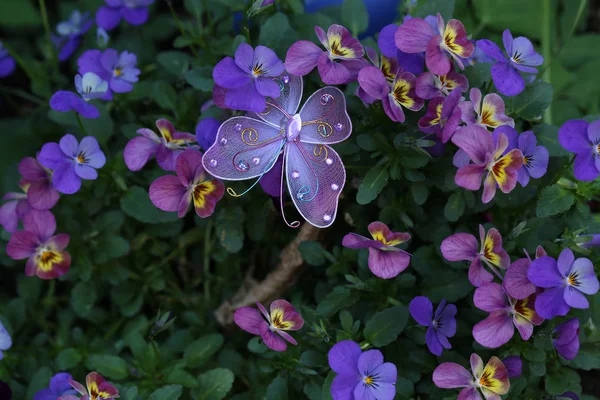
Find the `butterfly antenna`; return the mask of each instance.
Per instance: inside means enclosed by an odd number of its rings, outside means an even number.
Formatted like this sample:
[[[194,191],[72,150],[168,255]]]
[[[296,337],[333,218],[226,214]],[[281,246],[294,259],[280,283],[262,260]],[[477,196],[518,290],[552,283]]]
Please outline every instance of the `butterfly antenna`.
[[[286,224],[287,225],[292,228],[298,228],[300,225],[300,221],[294,221],[291,223],[288,222],[285,216],[284,206],[283,195],[283,189],[284,171],[282,167],[281,181],[280,184],[280,205],[282,216],[283,219]],[[288,149],[284,149],[284,160],[287,150]]]

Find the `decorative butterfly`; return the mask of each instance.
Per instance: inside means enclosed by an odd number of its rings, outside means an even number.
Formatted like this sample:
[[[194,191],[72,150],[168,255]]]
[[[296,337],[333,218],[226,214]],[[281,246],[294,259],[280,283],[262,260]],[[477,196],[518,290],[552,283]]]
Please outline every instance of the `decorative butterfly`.
[[[250,113],[245,116],[234,117],[224,122],[219,129],[215,142],[204,154],[203,165],[210,174],[220,179],[234,181],[258,178],[250,188],[238,196],[230,187],[227,192],[236,197],[245,194],[269,171],[274,167],[279,156],[283,153],[283,168],[280,187],[280,204],[283,213],[284,176],[287,183],[287,189],[295,206],[304,219],[316,227],[323,228],[330,226],[335,220],[339,197],[345,183],[346,173],[341,158],[329,145],[343,141],[350,136],[352,129],[351,121],[346,111],[346,101],[343,93],[335,87],[326,87],[318,90],[310,96],[302,108],[297,112],[303,92],[302,78],[285,73],[274,79],[281,87],[281,95],[278,99],[267,98],[267,108],[261,113]],[[282,216],[289,227],[299,227],[300,221],[289,222]]]

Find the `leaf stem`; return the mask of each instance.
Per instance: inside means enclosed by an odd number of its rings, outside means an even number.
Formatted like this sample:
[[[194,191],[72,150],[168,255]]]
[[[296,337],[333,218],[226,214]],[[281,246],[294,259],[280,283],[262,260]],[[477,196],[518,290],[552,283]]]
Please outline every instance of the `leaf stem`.
[[[207,303],[210,299],[210,260],[211,240],[211,236],[213,224],[213,220],[209,218],[206,228],[204,240],[204,254],[203,263],[204,282],[203,284],[205,301],[206,299]]]
[[[55,71],[58,71],[58,60],[57,55],[54,48],[54,44],[52,42],[52,38],[51,33],[45,2],[45,0],[39,0],[40,11],[42,16],[43,23],[49,46],[49,50],[51,55],[51,57]]]
[[[83,124],[82,123],[79,113],[76,113],[76,118],[79,126],[82,132],[85,136],[88,136],[87,132]]]
[[[552,24],[553,16],[551,0],[543,0],[542,15],[542,50],[544,58],[544,62],[549,66],[544,70],[543,77],[546,82],[551,83],[551,69],[550,64],[552,60]],[[552,126],[552,105],[550,104],[544,112],[544,122]]]

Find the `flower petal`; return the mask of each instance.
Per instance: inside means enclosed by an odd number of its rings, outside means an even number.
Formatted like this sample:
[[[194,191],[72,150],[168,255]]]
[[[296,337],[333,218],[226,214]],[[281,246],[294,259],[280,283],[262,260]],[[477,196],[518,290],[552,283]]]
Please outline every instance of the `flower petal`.
[[[467,153],[473,162],[480,165],[486,161],[486,154],[494,152],[494,145],[491,136],[486,129],[476,125],[471,125],[460,129],[453,135],[452,142]]]
[[[507,296],[502,287],[497,283],[490,283],[477,288],[474,294],[473,301],[476,307],[484,311],[491,312],[507,309],[509,305]]]
[[[446,75],[450,70],[452,64],[450,59],[447,56],[445,52],[441,49],[440,44],[442,39],[440,35],[436,35],[431,39],[427,45],[426,50],[426,64],[429,70],[434,73],[441,76]]]
[[[574,167],[574,174],[576,179],[583,181],[591,181],[597,178],[600,173],[596,165],[596,157],[594,157],[593,151],[589,150],[584,153],[577,153],[575,158]]]
[[[292,45],[287,52],[285,63],[285,69],[290,73],[297,76],[303,76],[308,74],[317,66],[319,57],[322,54],[326,52],[310,41],[300,40]]]
[[[173,212],[178,210],[180,202],[186,191],[186,187],[182,186],[180,181],[176,176],[170,175],[166,175],[156,179],[151,185],[149,189],[149,195],[150,199],[155,206],[161,210],[166,211]]]
[[[358,375],[358,361],[362,352],[358,343],[350,340],[345,340],[337,343],[328,351],[328,359],[330,368],[339,375],[349,375],[351,376]]]
[[[510,296],[516,299],[524,299],[536,292],[536,286],[529,281],[527,274],[531,261],[527,258],[523,258],[512,263],[506,272],[503,284],[504,288]]]
[[[492,78],[495,85],[499,92],[507,96],[515,96],[522,92],[525,87],[525,81],[517,70],[508,62],[497,62],[491,69]]]
[[[330,60],[326,53],[324,53],[319,56],[318,61],[318,67],[319,73],[323,82],[329,85],[334,85],[345,84],[349,82],[351,77],[351,74],[347,67],[340,63]]]
[[[344,400],[353,399],[353,393],[357,385],[360,381],[360,376],[356,373],[348,375],[344,374],[340,374],[335,377],[332,383],[331,388],[331,395],[333,400]]]
[[[594,270],[594,266],[590,260],[586,258],[579,258],[572,263],[571,274],[577,275],[577,280],[579,284],[576,286],[577,290],[589,295],[594,295],[598,292],[599,288],[599,282]]]
[[[409,306],[410,314],[420,325],[425,326],[430,326],[432,322],[433,318],[433,305],[431,301],[426,297],[422,296],[417,296],[411,300]]]
[[[506,61],[506,58],[501,50],[498,45],[491,41],[486,39],[476,41],[476,46],[488,56],[492,58],[497,61],[504,62]]]
[[[390,279],[395,277],[407,268],[410,262],[410,254],[402,250],[394,251],[381,250],[374,248],[369,248],[369,257],[368,262],[369,268],[374,275],[384,279]]]
[[[452,362],[446,362],[441,364],[434,370],[432,380],[438,388],[447,389],[466,387],[470,386],[473,381],[473,377],[470,372],[460,365]]]
[[[584,294],[575,288],[571,287],[566,287],[564,290],[564,299],[567,304],[571,307],[581,309],[585,309],[589,308],[589,303]]]
[[[124,160],[129,170],[134,171],[138,171],[142,169],[149,160],[155,156],[160,144],[143,136],[132,138],[126,145],[124,152]]]
[[[565,300],[565,288],[561,287],[555,287],[537,295],[535,303],[535,309],[538,315],[543,318],[548,320],[558,316],[564,316],[570,311],[570,307]]]
[[[6,252],[9,257],[15,260],[19,260],[28,258],[34,254],[39,244],[40,244],[39,239],[34,233],[25,231],[19,231],[12,234],[6,248]]]
[[[287,349],[287,345],[285,341],[278,335],[270,330],[268,324],[264,324],[259,326],[260,334],[266,346],[273,350],[278,352],[282,352]]]
[[[550,288],[562,285],[564,280],[563,276],[559,273],[556,260],[548,256],[544,256],[532,261],[527,273],[528,280],[535,285],[542,288]]]
[[[507,343],[514,336],[514,328],[512,320],[509,313],[505,310],[500,311],[494,311],[484,320],[480,322],[473,327],[473,338],[481,345],[490,348],[497,348]]]
[[[217,85],[226,89],[234,89],[239,88],[251,82],[251,78],[250,71],[243,70],[239,68],[234,59],[230,57],[226,57],[218,63],[215,66],[213,70],[213,79]]]
[[[431,353],[437,356],[441,356],[443,351],[443,347],[438,337],[438,334],[433,326],[429,326],[426,332],[426,343],[428,348]]]
[[[369,350],[362,353],[358,359],[358,371],[362,376],[366,376],[366,375],[384,362],[383,354],[378,350]]]
[[[562,147],[571,152],[577,153],[590,152],[591,143],[588,136],[588,129],[590,124],[584,120],[571,120],[564,123],[559,130],[558,137],[560,143]]]
[[[466,165],[459,168],[456,174],[455,179],[455,183],[459,186],[469,190],[479,190],[481,186],[481,182],[485,172],[485,165],[481,164],[479,165]]]
[[[437,34],[429,24],[425,20],[418,18],[413,18],[404,22],[398,29],[395,34],[395,38],[396,46],[402,51],[406,53],[420,53],[425,51],[429,42]]]
[[[225,105],[231,109],[258,112],[263,112],[266,107],[266,99],[256,89],[254,82],[250,82],[236,89],[230,89],[226,91],[225,98]]]
[[[354,233],[350,233],[343,237],[342,246],[355,249],[366,248],[376,248],[378,249],[386,246],[379,242]]]
[[[478,287],[486,284],[492,282],[494,276],[486,270],[483,266],[479,257],[478,256],[471,264],[469,268],[468,275],[469,280],[474,287]]]
[[[390,91],[388,83],[383,73],[379,68],[372,66],[368,66],[361,70],[358,75],[358,81],[361,88],[370,96],[376,99],[381,99]]]
[[[440,247],[442,254],[447,261],[471,261],[478,254],[478,246],[477,239],[473,235],[465,233],[457,233],[443,240]]]
[[[272,320],[277,319],[273,316],[278,313],[281,313],[283,322],[287,322],[289,326],[286,326],[285,330],[293,330],[293,331],[301,329],[304,324],[304,321],[300,315],[290,303],[285,300],[281,299],[272,302],[270,306],[270,312]]]

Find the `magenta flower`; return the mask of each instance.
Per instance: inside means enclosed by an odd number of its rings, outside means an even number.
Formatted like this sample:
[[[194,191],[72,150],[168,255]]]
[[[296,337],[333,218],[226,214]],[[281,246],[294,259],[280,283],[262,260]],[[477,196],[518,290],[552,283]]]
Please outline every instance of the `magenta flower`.
[[[465,92],[468,90],[469,84],[466,77],[454,71],[452,67],[446,75],[437,75],[430,72],[424,72],[417,77],[416,84],[416,92],[417,96],[423,99],[431,99],[442,96],[446,96],[457,87],[461,92]],[[461,103],[460,106],[461,106],[466,103]]]
[[[108,83],[104,81],[97,75],[91,72],[87,72],[82,76],[78,74],[74,78],[76,89],[78,94],[70,91],[61,90],[54,93],[50,100],[50,105],[53,110],[61,112],[65,112],[74,111],[86,118],[93,119],[98,118],[100,114],[97,108],[92,104],[87,103],[89,100],[101,98],[105,95],[108,88]]]
[[[368,264],[371,271],[375,275],[384,279],[390,279],[395,277],[407,268],[410,262],[410,254],[394,246],[408,241],[411,237],[409,233],[392,232],[383,222],[374,222],[368,225],[368,229],[373,239],[369,239],[363,236],[352,233],[347,234],[343,239],[342,244],[344,247],[356,249],[363,248],[369,248],[369,253]]]
[[[453,90],[447,97],[439,96],[430,100],[426,113],[418,122],[419,129],[426,133],[435,133],[440,140],[444,143],[448,142],[459,126],[461,119],[461,110],[459,106],[461,95],[461,90]]]
[[[600,121],[596,121],[591,124],[583,120],[570,120],[561,126],[559,133],[559,141],[562,147],[571,152],[576,154],[574,165],[574,174],[577,179],[583,181],[591,181],[597,178],[600,174]]]
[[[86,378],[86,383],[87,389],[81,384],[73,380],[68,381],[71,386],[82,396],[79,400],[112,400],[119,397],[119,392],[112,384],[104,379],[101,375],[96,372],[90,372]]]
[[[23,192],[10,192],[5,194],[2,198],[2,200],[6,201],[0,208],[0,224],[3,228],[3,229],[9,233],[13,233],[17,231],[19,222],[23,219],[26,214],[31,208],[27,200],[27,191],[30,183],[23,179],[18,183]]]
[[[437,19],[438,29],[437,31],[425,20],[418,18],[413,18],[403,23],[396,32],[395,37],[396,44],[399,49],[406,53],[420,53],[425,51],[426,55],[425,58],[428,69],[436,75],[445,75],[449,73],[451,68],[451,60],[443,53],[448,53],[456,62],[461,69],[465,69],[461,59],[470,57],[474,50],[473,44],[467,39],[467,35],[463,24],[459,21],[455,19],[451,19],[445,27],[441,14],[437,13]]]
[[[456,184],[469,190],[479,190],[482,180],[487,170],[482,197],[482,203],[489,203],[495,195],[497,186],[503,193],[509,193],[515,188],[518,177],[518,172],[523,164],[523,155],[520,150],[514,149],[504,154],[509,145],[508,137],[504,133],[500,133],[495,147],[493,137],[483,128],[476,125],[471,125],[460,129],[454,134],[452,141],[467,154],[473,163],[460,167],[455,177]]]
[[[518,37],[514,40],[510,30],[506,29],[503,33],[503,43],[508,57],[505,56],[499,46],[488,40],[478,40],[476,44],[485,54],[497,62],[492,66],[491,72],[493,81],[499,92],[507,96],[514,96],[520,93],[525,87],[525,81],[519,72],[535,74],[538,72],[535,67],[542,65],[544,61],[543,57],[535,51],[530,40],[524,37]]]
[[[69,396],[73,396],[77,399],[76,395],[77,393],[68,382],[74,380],[71,374],[64,372],[60,372],[52,377],[49,383],[49,387],[38,391],[32,400],[68,400]]]
[[[334,400],[391,400],[395,397],[396,391],[395,384],[397,380],[397,370],[395,365],[384,361],[383,354],[378,350],[370,350],[362,352],[360,346],[355,341],[345,340],[339,342],[332,347],[328,354],[329,367],[337,374],[331,385],[331,395]]]
[[[44,168],[37,159],[30,157],[26,157],[19,162],[18,170],[27,183],[27,201],[29,205],[35,209],[42,210],[47,210],[53,208],[59,200],[60,194],[54,187],[52,181],[52,171]]]
[[[543,293],[539,294],[535,303],[535,308],[538,314],[546,319],[551,319],[557,316],[565,316],[569,311],[571,307],[583,309],[589,308],[589,303],[584,294],[593,295],[599,291],[599,282],[595,274],[592,262],[586,258],[575,259],[573,252],[567,248],[562,251],[557,261],[548,256],[541,257],[533,261],[528,270],[528,279],[538,287],[546,289]]]
[[[217,134],[218,130],[222,123],[214,118],[203,118],[197,125],[195,130],[195,134],[197,142],[203,150],[207,150],[214,144]]]
[[[252,334],[261,336],[266,346],[281,353],[287,349],[287,344],[283,339],[294,345],[297,345],[296,340],[285,331],[295,331],[301,329],[304,324],[304,321],[291,304],[284,299],[272,301],[270,308],[270,314],[258,301],[256,306],[260,309],[260,313],[255,309],[251,307],[246,307],[238,308],[234,314],[234,321],[240,328]]]
[[[532,261],[528,254],[526,253],[527,257],[519,259],[510,265],[506,272],[503,283],[503,287],[506,291],[508,295],[516,299],[522,300],[536,293],[537,287],[529,281],[527,274]],[[539,245],[536,251],[536,258],[547,256],[547,252]]]
[[[135,54],[125,51],[120,53],[116,50],[112,49],[105,49],[104,51],[96,50],[87,50],[78,58],[78,70],[81,75],[91,71],[97,75],[109,85],[108,89],[102,98],[104,100],[111,100],[113,97],[113,92],[118,93],[124,93],[133,91],[133,84],[139,80],[140,70],[136,68],[137,62],[137,58]]]
[[[366,47],[366,53],[370,62],[382,72],[389,84],[392,84],[396,78],[396,76],[401,69],[396,59],[394,58],[389,58],[384,55],[379,58],[378,54],[373,48]],[[357,92],[357,96],[366,104],[372,104],[378,99],[366,93],[364,89],[359,85]],[[360,85],[360,71],[359,73],[359,83]],[[378,91],[378,97],[381,95]]]
[[[396,58],[403,69],[416,75],[423,73],[425,64],[425,52],[413,53],[406,53],[400,50],[396,45],[395,36],[399,26],[394,24],[384,26],[379,33],[378,40],[378,45],[383,55],[389,58]],[[437,17],[430,15],[424,18],[435,29],[437,29]],[[409,15],[405,15],[403,22],[405,22],[413,18]]]
[[[464,388],[458,396],[458,400],[481,400],[482,398],[478,390],[481,390],[485,398],[489,400],[499,400],[501,395],[507,394],[510,389],[510,385],[507,368],[504,365],[497,357],[492,357],[484,368],[483,360],[476,354],[471,354],[470,361],[472,373],[468,371],[461,365],[451,362],[447,362],[443,363],[436,368],[433,373],[433,381],[437,387],[444,389]]]
[[[554,329],[553,334],[552,342],[555,348],[560,355],[567,360],[573,360],[577,355],[580,345],[579,337],[580,327],[580,323],[577,318],[573,318],[559,325]]]
[[[176,159],[176,175],[166,175],[158,178],[150,185],[149,194],[152,203],[159,209],[170,212],[177,211],[179,219],[185,216],[193,202],[196,213],[200,218],[206,218],[213,214],[217,203],[223,197],[225,189],[223,183],[216,179],[209,178],[202,164],[202,153],[194,149],[187,149]]]
[[[379,68],[373,66],[369,66],[362,69],[358,75],[358,79],[360,86],[367,95],[377,100],[382,100],[383,108],[390,119],[395,122],[404,122],[405,118],[403,107],[413,111],[418,111],[423,107],[424,101],[416,96],[415,89],[415,76],[409,72],[404,72],[399,68],[392,84],[390,85],[384,74]]]
[[[507,369],[508,378],[512,379],[520,377],[522,374],[522,359],[518,356],[510,356],[502,360],[502,362]]]
[[[482,261],[497,275],[500,275],[496,268],[506,269],[510,263],[510,259],[507,253],[502,247],[502,237],[498,230],[494,228],[490,229],[486,236],[484,227],[480,224],[479,228],[481,247],[478,251],[478,244],[477,239],[473,235],[465,233],[457,233],[446,238],[441,244],[441,251],[445,259],[449,261],[471,261],[468,274],[470,282],[477,287],[481,286],[493,280],[493,275],[488,272],[483,268]]]
[[[98,26],[106,30],[113,30],[120,22],[123,19],[131,25],[136,26],[144,24],[148,19],[149,13],[148,6],[152,4],[155,0],[105,0],[106,5],[99,8],[96,14],[96,22]]]
[[[61,138],[59,143],[51,142],[44,145],[38,155],[38,159],[41,165],[54,171],[52,177],[52,182],[56,190],[61,193],[68,194],[76,193],[80,188],[82,179],[91,180],[97,179],[98,175],[96,169],[103,167],[106,162],[105,156],[99,146],[98,142],[94,137],[90,136],[84,137],[79,144],[77,140],[72,134],[67,134]]]
[[[294,43],[287,52],[285,63],[285,69],[290,73],[297,76],[305,76],[317,67],[322,80],[325,84],[334,85],[345,84],[355,80],[361,68],[369,64],[362,58],[365,52],[359,41],[353,37],[345,27],[334,24],[329,27],[327,34],[321,27],[315,26],[315,33],[326,50],[324,51],[312,42],[303,40]]]
[[[455,316],[457,312],[457,307],[453,304],[447,304],[445,299],[439,304],[434,315],[432,302],[426,297],[422,296],[417,296],[410,302],[409,306],[410,314],[420,325],[428,327],[426,334],[426,342],[429,350],[433,355],[441,356],[444,348],[451,349],[452,347],[448,339],[456,334],[456,323]]]
[[[25,271],[26,276],[36,275],[42,279],[53,279],[61,276],[68,272],[71,262],[70,254],[64,250],[68,245],[70,238],[67,234],[53,235],[56,229],[56,220],[50,211],[32,210],[25,215],[23,223],[24,230],[16,232],[12,235],[6,249],[7,255],[15,260],[28,259]]]
[[[227,57],[220,61],[213,69],[213,77],[216,85],[226,90],[224,102],[227,107],[236,110],[260,112],[264,111],[266,107],[266,97],[276,98],[280,97],[280,84],[273,79],[284,73],[284,66],[282,62],[272,50],[263,46],[258,46],[254,49],[246,43],[242,43],[238,47],[235,54],[235,58]]]
[[[142,128],[136,131],[141,136],[131,139],[127,144],[124,151],[124,159],[127,166],[131,171],[137,171],[143,168],[148,161],[154,157],[161,168],[166,171],[175,171],[177,157],[185,150],[189,148],[198,148],[191,145],[195,140],[194,135],[186,132],[180,132],[176,131],[173,125],[166,119],[160,119],[155,122],[161,136],[159,136],[148,128]]]
[[[494,93],[489,93],[482,99],[481,91],[477,88],[470,89],[470,101],[466,101],[460,104],[462,115],[462,121],[469,125],[477,124],[485,128],[492,128],[492,130],[502,125],[508,125],[514,128],[514,120],[505,115],[505,107],[504,102],[500,96]]]
[[[507,343],[514,336],[514,327],[517,328],[523,340],[527,340],[533,335],[533,325],[538,326],[545,320],[536,314],[534,307],[535,298],[535,294],[523,300],[517,300],[509,297],[505,292],[501,285],[496,283],[488,283],[477,288],[474,295],[474,303],[477,308],[490,313],[488,317],[474,326],[472,331],[474,339],[483,346],[491,348],[497,348]]]

